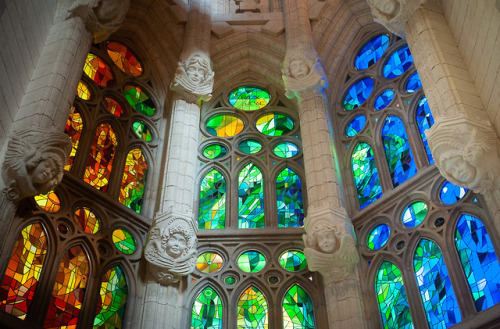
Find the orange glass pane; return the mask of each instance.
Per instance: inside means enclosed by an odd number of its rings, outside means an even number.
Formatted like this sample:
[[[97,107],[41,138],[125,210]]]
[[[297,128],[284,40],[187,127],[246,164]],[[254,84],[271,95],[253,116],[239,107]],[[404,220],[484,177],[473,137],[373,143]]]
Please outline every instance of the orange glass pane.
[[[54,213],[60,210],[61,205],[60,200],[56,193],[54,191],[50,191],[50,192],[46,194],[42,194],[34,197],[35,201],[40,208],[48,212]]]
[[[74,162],[74,159],[76,154],[84,124],[81,115],[78,110],[78,109],[73,106],[70,113],[66,126],[65,133],[71,138],[72,144],[72,149],[68,161],[65,166],[64,169],[68,171],[70,170]]]
[[[114,115],[118,117],[120,117],[124,112],[121,105],[115,100],[113,98],[107,97],[105,99],[104,97],[104,102],[108,111]]]
[[[91,93],[89,88],[87,84],[80,80],[80,81],[77,88],[77,96],[82,99],[85,100],[90,100],[91,98]]]
[[[141,212],[147,169],[148,168],[145,156],[142,153],[141,149],[137,148],[132,150],[128,153],[125,165],[120,192],[119,201],[126,206],[139,213]]]
[[[99,85],[103,87],[107,87],[111,85],[114,80],[110,67],[99,57],[93,54],[88,53],[85,64],[83,70],[86,75],[95,82]]]
[[[107,190],[113,164],[114,157],[117,145],[117,139],[113,129],[109,123],[102,123],[97,129],[92,145],[88,161],[83,180],[87,183],[99,190],[106,192]]]
[[[100,224],[99,220],[92,210],[86,207],[81,207],[83,208],[78,208],[75,212],[74,217],[76,222],[80,228],[82,230],[86,233],[93,234],[97,233],[99,230]]]
[[[135,55],[124,45],[118,42],[109,42],[107,45],[107,50],[108,54],[115,64],[125,73],[132,76],[140,76],[143,71],[142,67],[139,61]]]

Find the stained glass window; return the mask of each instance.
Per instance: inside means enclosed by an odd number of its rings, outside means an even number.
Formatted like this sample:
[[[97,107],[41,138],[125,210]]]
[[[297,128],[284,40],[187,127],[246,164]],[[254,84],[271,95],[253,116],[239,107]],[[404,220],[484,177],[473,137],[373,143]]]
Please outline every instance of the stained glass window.
[[[136,121],[132,123],[132,128],[137,137],[141,138],[142,139],[147,142],[151,141],[153,139],[151,130],[147,124],[142,121]]]
[[[263,254],[254,250],[250,250],[252,251],[247,251],[243,253],[238,257],[237,262],[239,268],[243,271],[249,273],[255,273],[260,271],[264,268],[266,264],[266,260]]]
[[[93,54],[88,53],[85,64],[83,70],[86,75],[95,82],[99,85],[103,87],[107,87],[112,84],[114,79],[110,68],[101,58]]]
[[[373,90],[374,84],[373,80],[370,78],[365,78],[358,81],[351,86],[347,92],[344,98],[343,105],[345,110],[350,111],[362,105],[368,98],[371,94]]]
[[[393,53],[386,62],[383,68],[383,76],[389,79],[392,79],[399,76],[405,72],[410,68],[413,63],[413,59],[408,46],[404,46]]]
[[[76,222],[80,229],[86,233],[91,234],[96,234],[99,230],[100,226],[100,222],[95,214],[90,208],[86,207],[82,207],[75,210],[74,217]]]
[[[390,228],[389,226],[385,224],[381,224],[372,229],[368,235],[367,240],[367,245],[369,249],[374,250],[380,249],[382,247],[386,244],[389,238],[390,234]]]
[[[41,224],[36,223],[25,226],[18,236],[0,287],[0,310],[17,317],[24,320],[32,303],[44,263],[47,250],[47,238]]]
[[[416,174],[416,167],[410,147],[404,124],[398,117],[392,116],[386,117],[386,121],[382,131],[382,139],[387,160],[393,184],[393,187],[397,187],[411,177]]]
[[[230,104],[238,109],[248,111],[253,111],[262,108],[268,104],[270,100],[270,94],[266,91],[260,88],[252,86],[242,86],[232,91],[229,96],[229,100]]]
[[[422,87],[421,81],[419,77],[418,72],[414,72],[408,79],[406,85],[406,90],[408,93],[412,93],[416,91]]]
[[[211,144],[204,149],[203,154],[206,158],[211,159],[216,159],[224,157],[227,153],[227,148],[220,144]]]
[[[411,228],[415,227],[421,224],[425,218],[428,212],[428,207],[426,203],[421,201],[418,201],[411,204],[407,207],[405,209],[402,216],[402,221],[405,226]]]
[[[304,219],[304,215],[302,195],[302,187],[300,178],[291,168],[287,167],[280,172],[277,177],[276,182],[277,207],[278,215],[278,227],[299,227],[303,226]]]
[[[114,266],[106,272],[101,283],[100,294],[98,301],[96,315],[93,325],[94,329],[102,328],[117,329],[122,329],[128,290],[127,282],[124,271],[122,270],[120,266]]]
[[[426,151],[429,163],[430,164],[434,163],[433,159],[428,143],[427,139],[425,135],[425,131],[433,126],[434,120],[432,114],[428,105],[427,99],[428,98],[424,97],[420,99],[418,107],[416,113],[416,121],[419,129],[420,135]]]
[[[375,37],[366,43],[361,49],[356,57],[355,62],[355,67],[360,70],[363,70],[368,68],[378,61],[382,56],[389,44],[389,37],[386,35],[380,35]]]
[[[153,101],[143,88],[139,86],[129,85],[124,86],[124,93],[126,98],[128,102],[131,106],[133,108],[138,112],[144,115],[150,116],[154,115],[156,110],[155,105]]]
[[[124,114],[124,111],[121,105],[114,99],[110,97],[105,97],[104,100],[105,106],[106,104],[106,109],[112,114],[118,117],[119,117]]]
[[[353,137],[357,135],[364,127],[366,123],[366,118],[364,115],[360,115],[351,120],[351,122],[347,125],[346,130],[346,135],[349,137]]]
[[[56,281],[45,321],[44,328],[75,328],[78,320],[84,299],[87,283],[87,279],[89,276],[89,264],[85,250],[78,245],[70,248],[67,252],[63,254],[59,268]]]
[[[60,210],[61,206],[60,200],[58,196],[54,191],[50,191],[50,192],[46,194],[42,194],[34,197],[35,201],[39,207],[45,211],[52,213],[58,212]]]
[[[254,163],[248,163],[240,172],[238,181],[239,183],[238,193],[239,199],[239,215],[238,228],[263,228],[265,224],[264,219],[264,205],[263,178],[260,170]]]
[[[83,180],[92,186],[105,192],[107,191],[109,180],[111,173],[117,142],[116,136],[113,129],[109,123],[103,123],[97,128],[95,136],[92,143],[91,152],[88,159],[87,167],[85,171]]]
[[[314,329],[315,327],[313,306],[310,298],[303,288],[295,284],[285,294],[283,301],[283,327],[287,329]]]
[[[91,92],[87,84],[80,80],[78,85],[77,88],[77,96],[83,100],[90,100],[92,95],[91,96]]]
[[[276,145],[273,151],[275,155],[281,158],[291,158],[298,154],[299,149],[298,148],[295,144],[288,142],[283,142],[285,143],[280,143]]]
[[[259,152],[262,148],[262,144],[258,141],[254,139],[246,139],[239,143],[238,147],[241,152],[248,154],[254,154]]]
[[[385,108],[391,103],[394,98],[395,92],[391,89],[386,89],[375,99],[374,108],[377,110],[381,110]]]
[[[300,271],[307,267],[307,262],[305,256],[303,252],[298,250],[290,249],[291,250],[286,250],[280,255],[279,260],[280,264],[285,270],[293,272]]]
[[[482,311],[491,307],[500,302],[500,265],[489,235],[483,223],[477,218],[468,214],[462,214],[457,223],[455,233],[455,243],[460,259],[466,277],[475,302],[476,311]]]
[[[129,75],[134,76],[140,76],[143,70],[141,65],[139,61],[135,55],[124,45],[118,42],[112,41],[114,42],[108,42],[107,46],[107,50],[108,54],[113,61],[120,70]]]
[[[461,315],[455,295],[441,251],[435,243],[429,240],[421,239],[415,251],[413,263],[417,284],[419,288],[421,297],[429,326],[432,328],[447,328],[461,321]]]
[[[215,252],[203,252],[197,259],[196,266],[198,270],[204,273],[215,273],[219,271],[222,267],[225,264],[221,255]]]
[[[280,136],[286,134],[292,130],[294,126],[293,120],[289,117],[283,114],[275,113],[269,113],[261,116],[257,119],[256,123],[256,127],[258,131],[265,135],[270,136]]]
[[[141,213],[148,167],[146,159],[141,149],[139,148],[133,148],[127,155],[121,186],[119,200],[123,204],[138,213]]]
[[[68,161],[65,166],[64,169],[68,171],[70,170],[74,162],[74,160],[79,143],[81,135],[84,125],[83,120],[80,113],[74,105],[71,109],[69,117],[66,124],[65,133],[71,138],[72,144],[72,149]]]
[[[237,308],[237,329],[268,329],[268,308],[266,299],[264,295],[260,290],[253,286],[251,286],[245,290],[240,297]]]
[[[126,230],[122,228],[118,228],[113,231],[112,236],[112,240],[116,248],[123,253],[128,255],[134,253],[136,249],[136,243],[132,235]]]
[[[351,163],[354,179],[358,194],[358,197],[361,209],[374,202],[374,201],[382,196],[382,191],[374,158],[373,151],[369,145],[365,143],[358,143],[354,149],[352,156]]]
[[[375,284],[378,304],[383,326],[384,329],[400,328],[409,329],[413,329],[414,327],[410,311],[406,294],[406,291],[401,272],[397,266],[389,262],[385,261],[381,265],[376,275]]]
[[[200,189],[199,212],[199,223],[198,227],[201,229],[221,229],[225,228],[225,218],[226,196],[226,182],[224,176],[216,169],[212,169],[206,174],[201,183]]]
[[[217,292],[211,287],[207,285],[197,296],[193,304],[191,320],[191,329],[222,329],[223,304]]]
[[[221,137],[231,137],[236,135],[240,133],[244,128],[244,124],[242,120],[238,117],[233,115],[225,114],[220,114],[212,117],[208,120],[207,125],[207,130],[211,135]]]
[[[442,203],[449,205],[456,203],[464,197],[467,191],[467,189],[466,188],[455,185],[450,182],[446,181],[442,186],[440,190],[440,195],[439,195]]]

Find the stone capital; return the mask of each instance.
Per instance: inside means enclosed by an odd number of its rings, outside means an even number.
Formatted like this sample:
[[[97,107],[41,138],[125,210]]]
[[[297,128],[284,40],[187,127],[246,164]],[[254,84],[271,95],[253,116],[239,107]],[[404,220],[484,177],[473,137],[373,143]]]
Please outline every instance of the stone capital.
[[[13,132],[11,137],[8,142],[4,162],[2,168],[2,179],[5,185],[3,192],[8,200],[16,202],[23,198],[47,193],[54,189],[61,181],[64,173],[64,166],[68,160],[72,145],[71,141],[66,134],[47,129],[35,128],[30,128],[23,130]]]
[[[405,39],[405,24],[413,15],[415,11],[425,4],[426,0],[367,0],[367,2],[370,7],[375,21],[381,24],[393,33]]]

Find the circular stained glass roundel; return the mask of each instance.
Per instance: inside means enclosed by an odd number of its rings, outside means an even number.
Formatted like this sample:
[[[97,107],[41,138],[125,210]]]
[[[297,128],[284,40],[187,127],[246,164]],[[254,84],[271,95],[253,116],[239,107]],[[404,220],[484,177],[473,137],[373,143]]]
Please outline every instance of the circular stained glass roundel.
[[[230,104],[238,109],[248,111],[252,111],[257,110],[264,107],[269,103],[270,99],[270,94],[266,91],[260,88],[253,86],[242,86],[235,89],[231,92],[229,96],[229,100]]]
[[[404,211],[402,217],[402,221],[405,226],[410,228],[414,228],[422,223],[426,216],[428,211],[428,207],[426,203],[421,201],[410,204]]]
[[[410,68],[413,63],[413,59],[408,46],[406,46],[397,50],[393,53],[391,55],[385,64],[383,68],[383,76],[389,79],[392,79],[399,76],[405,72]]]
[[[367,245],[369,249],[374,250],[380,249],[382,247],[386,244],[389,238],[390,234],[390,228],[388,225],[382,224],[377,226],[369,233],[369,234],[367,238]]]
[[[243,253],[238,257],[237,262],[239,268],[243,271],[249,273],[253,273],[258,272],[263,269],[266,264],[266,260],[263,254],[254,250],[250,250],[252,251],[247,251]]]
[[[392,101],[395,95],[394,91],[390,89],[386,89],[377,97],[374,104],[374,108],[377,110],[381,110],[388,106]]]
[[[293,250],[287,250],[282,253],[279,258],[280,265],[286,270],[293,272],[299,271],[307,267],[307,262],[304,253],[301,251],[291,249]]]
[[[456,203],[464,197],[468,189],[453,184],[450,182],[445,182],[441,188],[440,192],[440,196],[441,202],[448,205]]]
[[[114,79],[110,67],[98,56],[91,53],[88,53],[83,70],[85,74],[97,84],[103,87],[108,87],[113,83]]]
[[[224,263],[222,256],[220,254],[213,252],[206,252],[201,254],[200,254],[197,260],[196,266],[198,270],[204,273],[214,273],[219,271],[222,267]]]
[[[277,144],[273,150],[273,151],[275,155],[281,158],[291,158],[298,154],[298,148],[295,144],[288,142]]]
[[[120,70],[129,75],[134,76],[140,76],[143,71],[142,67],[139,61],[135,55],[124,45],[118,42],[114,42],[114,41],[107,44],[107,52],[110,57]]]
[[[105,99],[104,97],[104,102],[108,111],[112,114],[118,117],[120,117],[124,112],[121,105],[115,100],[113,98],[107,97]]]
[[[120,228],[114,230],[112,234],[112,238],[113,242],[117,249],[123,253],[128,255],[134,253],[136,249],[136,243],[133,237],[127,230]]]
[[[203,154],[206,158],[211,159],[216,159],[224,157],[227,153],[227,149],[222,145],[218,144],[212,144],[208,146],[203,150]]]
[[[135,121],[133,124],[133,130],[136,135],[143,140],[148,142],[152,140],[152,134],[151,130],[147,124],[141,121]]]
[[[259,117],[256,122],[256,127],[258,131],[265,135],[272,136],[280,136],[285,134],[289,132],[293,129],[294,125],[293,120],[289,117],[283,114],[275,113],[269,113]]]
[[[353,137],[359,133],[364,127],[366,123],[366,117],[362,115],[358,115],[360,116],[357,116],[347,125],[346,130],[346,135],[349,137]]]
[[[126,85],[124,88],[124,93],[127,100],[130,105],[138,112],[145,115],[150,116],[154,115],[156,110],[153,101],[148,94],[144,91],[142,87],[138,86],[130,85]]]
[[[249,154],[253,154],[257,153],[262,149],[262,145],[259,141],[252,139],[247,139],[239,143],[239,150],[244,153]]]
[[[244,128],[244,124],[242,120],[238,117],[234,115],[226,114],[220,114],[214,116],[209,119],[206,125],[208,131],[211,135],[219,137],[231,137],[236,135],[240,133]]]
[[[408,78],[406,85],[406,90],[408,93],[412,93],[416,91],[422,87],[422,84],[417,71]]]
[[[347,92],[344,98],[343,105],[345,110],[349,111],[353,110],[363,104],[368,98],[371,94],[373,90],[374,84],[373,80],[370,78],[365,78],[358,81],[351,86]]]
[[[77,96],[83,100],[90,100],[92,97],[90,89],[86,83],[80,80],[78,85],[77,88]]]
[[[82,230],[86,233],[91,234],[96,234],[99,230],[100,226],[100,222],[99,220],[92,210],[86,207],[82,207],[77,209],[74,214],[74,218],[77,224],[80,228]]]
[[[355,62],[355,67],[360,70],[363,70],[368,68],[378,61],[382,56],[389,44],[389,37],[386,35],[379,35],[367,42],[361,49],[356,57]]]
[[[54,213],[58,211],[61,208],[61,204],[60,200],[58,196],[54,191],[50,191],[50,192],[46,194],[42,194],[34,197],[35,201],[40,208],[48,212]]]

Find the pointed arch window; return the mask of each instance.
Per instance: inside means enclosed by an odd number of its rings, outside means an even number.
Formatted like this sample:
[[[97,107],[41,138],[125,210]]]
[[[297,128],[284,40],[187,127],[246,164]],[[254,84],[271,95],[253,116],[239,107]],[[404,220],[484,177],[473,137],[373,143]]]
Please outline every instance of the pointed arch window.
[[[191,328],[196,329],[223,329],[223,305],[221,299],[215,289],[209,286],[207,286],[198,294],[192,306],[191,323]]]
[[[237,329],[268,329],[268,310],[267,301],[263,293],[259,289],[254,286],[249,286],[242,294],[239,299],[237,307]]]
[[[303,227],[304,217],[302,191],[301,178],[290,168],[286,166],[278,175],[276,181],[277,208],[278,212],[278,227]]]
[[[308,294],[301,286],[294,284],[285,294],[282,307],[283,311],[283,327],[293,329],[315,329],[314,312],[312,302]]]
[[[148,166],[146,158],[141,148],[133,148],[127,155],[120,192],[119,201],[126,206],[138,213],[141,212],[146,181]]]
[[[95,329],[104,327],[109,328],[122,328],[128,291],[127,280],[124,272],[120,266],[114,266],[107,271],[104,275],[101,283],[95,319],[93,325]]]
[[[239,184],[238,192],[239,200],[239,215],[238,228],[263,228],[265,224],[264,219],[264,185],[262,171],[253,163],[249,163],[240,171],[238,180]]]
[[[83,118],[77,108],[74,105],[71,109],[69,117],[66,124],[65,132],[71,139],[72,145],[72,149],[67,163],[66,164],[64,169],[68,171],[72,168],[74,161],[75,156],[78,148],[82,132],[83,132],[84,124]]]
[[[351,164],[358,195],[358,198],[361,209],[369,205],[382,196],[382,191],[373,152],[369,144],[361,142],[356,145],[352,154]]]
[[[432,154],[429,147],[427,139],[425,135],[425,131],[431,128],[434,124],[434,120],[427,101],[427,97],[423,97],[419,100],[418,107],[416,113],[416,120],[422,141],[428,158],[429,164],[433,164],[434,162]]]
[[[218,170],[214,168],[207,173],[202,180],[200,186],[199,213],[199,229],[221,229],[225,228],[226,204],[226,181],[223,175]]]

